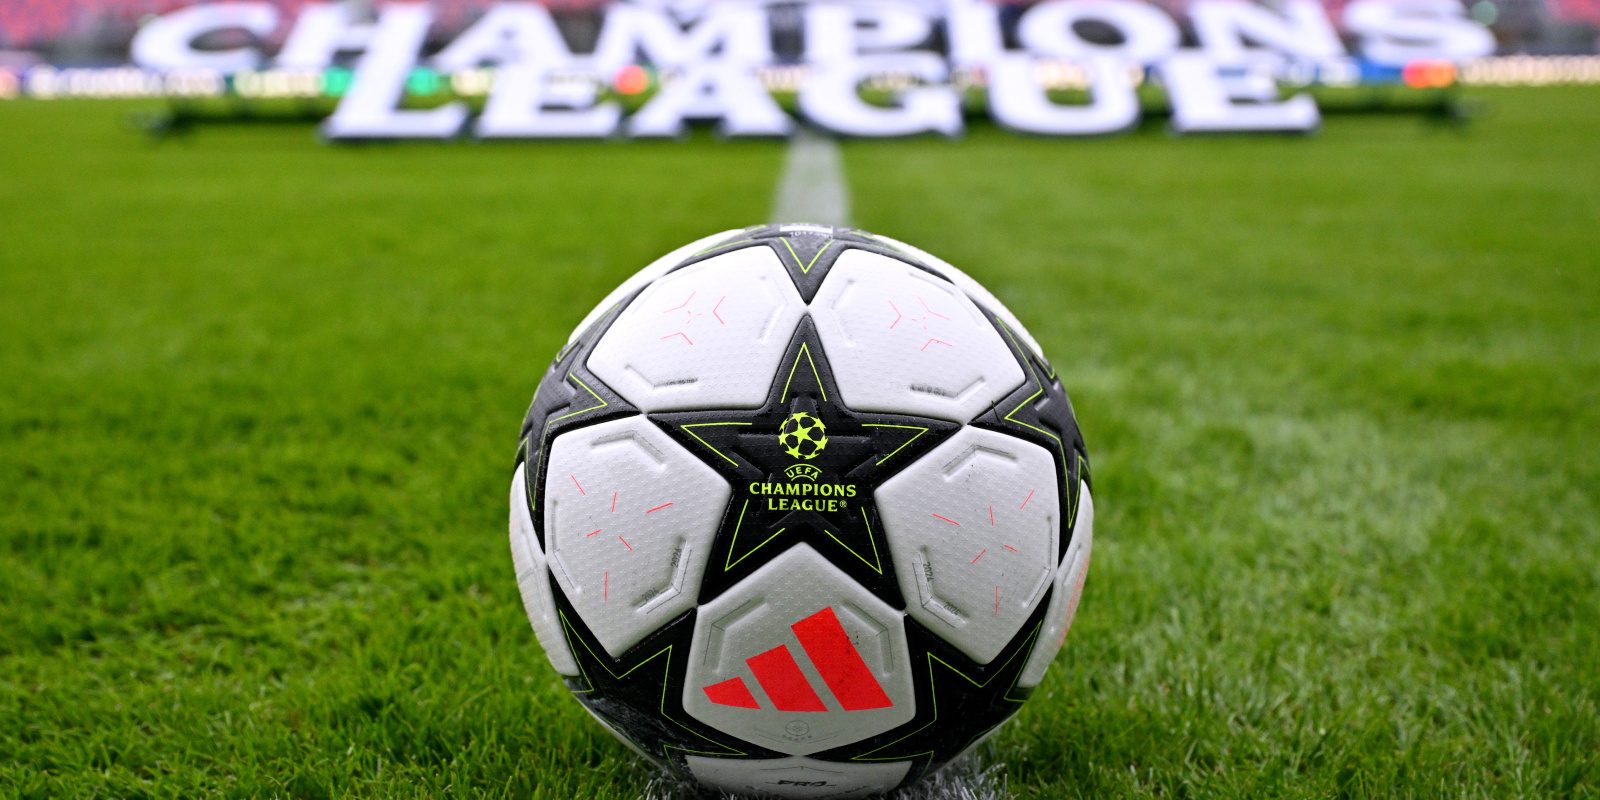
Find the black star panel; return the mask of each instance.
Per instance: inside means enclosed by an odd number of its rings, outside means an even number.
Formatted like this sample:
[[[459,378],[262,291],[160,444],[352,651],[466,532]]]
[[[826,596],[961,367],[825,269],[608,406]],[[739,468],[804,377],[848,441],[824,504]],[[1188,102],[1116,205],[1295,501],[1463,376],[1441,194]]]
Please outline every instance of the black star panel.
[[[694,612],[685,613],[655,631],[621,659],[610,659],[603,647],[582,622],[558,586],[555,596],[564,634],[578,664],[581,675],[565,679],[568,686],[581,703],[615,729],[623,732],[646,749],[650,756],[673,764],[686,754],[774,759],[783,755],[727,736],[697,721],[682,709],[682,679],[694,625]]]
[[[913,768],[902,785],[913,784],[931,768],[944,764],[1015,714],[1032,692],[1016,685],[1031,652],[1050,600],[1048,594],[999,656],[987,665],[978,665],[933,632],[908,616],[905,621],[916,688],[916,716],[910,722],[874,737],[846,746],[815,754],[815,758],[838,761],[914,761]]]
[[[771,556],[804,541],[889,603],[904,607],[872,496],[879,485],[959,429],[957,424],[918,417],[857,413],[844,409],[812,320],[805,316],[796,331],[761,409],[651,414],[650,418],[725,478],[735,490],[702,583],[701,601],[713,598],[760,567]],[[785,446],[783,428],[798,415],[819,421],[826,443],[814,453],[807,450],[797,457]],[[809,423],[801,422],[810,435],[817,435]]]

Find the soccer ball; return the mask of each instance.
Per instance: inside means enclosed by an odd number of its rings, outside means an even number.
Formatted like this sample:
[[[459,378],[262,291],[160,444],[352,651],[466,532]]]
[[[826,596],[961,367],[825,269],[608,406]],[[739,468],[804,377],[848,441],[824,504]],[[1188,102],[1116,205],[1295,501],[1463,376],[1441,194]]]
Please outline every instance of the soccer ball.
[[[686,778],[717,789],[800,798],[862,796],[908,785],[958,756],[1013,715],[1043,678],[1074,617],[1089,562],[1093,512],[1085,448],[1067,396],[1035,340],[997,300],[968,276],[912,246],[853,229],[776,224],[717,234],[668,254],[624,283],[588,315],[546,372],[523,423],[511,491],[511,547],[524,606],[547,657],[585,708],[625,743]]]

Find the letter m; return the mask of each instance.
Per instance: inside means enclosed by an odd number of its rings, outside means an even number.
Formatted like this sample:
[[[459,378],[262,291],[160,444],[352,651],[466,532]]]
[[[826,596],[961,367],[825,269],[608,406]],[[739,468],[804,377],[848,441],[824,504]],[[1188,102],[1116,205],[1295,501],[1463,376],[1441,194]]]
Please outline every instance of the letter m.
[[[678,68],[716,58],[746,66],[759,66],[773,60],[764,10],[754,6],[712,5],[704,17],[686,31],[664,13],[625,4],[614,4],[607,11],[593,57],[596,68],[604,74],[641,59],[661,68]]]

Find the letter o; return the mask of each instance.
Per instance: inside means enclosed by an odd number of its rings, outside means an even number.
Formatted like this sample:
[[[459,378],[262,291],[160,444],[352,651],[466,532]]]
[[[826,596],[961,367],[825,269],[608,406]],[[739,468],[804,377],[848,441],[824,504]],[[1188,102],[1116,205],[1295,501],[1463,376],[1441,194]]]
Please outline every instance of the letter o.
[[[1020,22],[1018,35],[1025,47],[1035,54],[1071,59],[1082,59],[1099,56],[1146,64],[1158,61],[1175,50],[1180,42],[1179,29],[1168,15],[1149,5],[1128,0],[1047,0],[1028,11]],[[1074,29],[1075,24],[1086,21],[1099,22],[1114,28],[1123,36],[1124,42],[1114,45],[1100,44],[1084,40]]]

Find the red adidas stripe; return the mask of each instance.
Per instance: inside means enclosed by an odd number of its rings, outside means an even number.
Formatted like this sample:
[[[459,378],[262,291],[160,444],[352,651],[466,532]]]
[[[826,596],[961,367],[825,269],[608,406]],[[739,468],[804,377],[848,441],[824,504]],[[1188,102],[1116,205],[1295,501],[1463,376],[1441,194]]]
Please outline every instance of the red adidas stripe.
[[[748,687],[740,676],[704,687],[704,691],[710,701],[720,705],[752,709],[758,709],[759,705]]]
[[[779,646],[747,659],[746,663],[765,692],[778,710],[797,712],[823,712],[827,710],[820,698],[809,684],[787,646]]]
[[[855,711],[891,707],[893,704],[856,649],[832,608],[828,607],[792,625],[792,629],[806,653],[830,690],[846,710]]]

